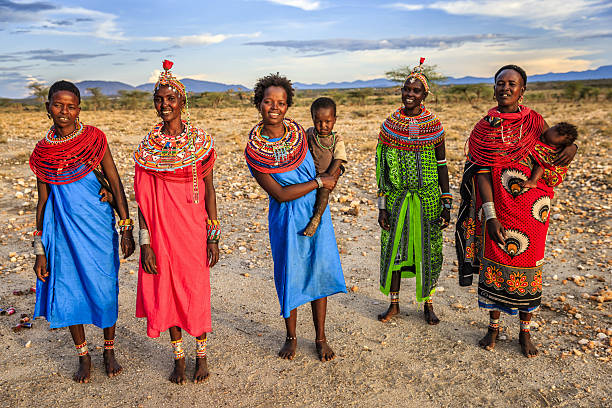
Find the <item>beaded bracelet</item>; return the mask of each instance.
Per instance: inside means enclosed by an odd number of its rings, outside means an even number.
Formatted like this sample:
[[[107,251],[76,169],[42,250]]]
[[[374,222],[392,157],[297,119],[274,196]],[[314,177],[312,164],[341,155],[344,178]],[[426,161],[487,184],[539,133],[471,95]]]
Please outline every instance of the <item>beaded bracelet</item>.
[[[441,195],[441,199],[443,207],[446,209],[450,210],[452,209],[452,205],[453,197],[451,193],[442,193]]]
[[[42,231],[40,230],[36,230],[31,234],[34,236],[42,236]]]
[[[208,241],[212,243],[216,243],[220,240],[221,232],[220,222],[218,220],[214,220],[208,219],[207,222],[207,237]]]
[[[127,230],[132,230],[134,226],[134,222],[131,218],[127,218],[125,219],[119,220],[117,224],[119,228],[120,232],[129,231]]]
[[[443,160],[437,160],[437,167],[446,166],[447,164],[447,160],[445,159],[441,159]]]

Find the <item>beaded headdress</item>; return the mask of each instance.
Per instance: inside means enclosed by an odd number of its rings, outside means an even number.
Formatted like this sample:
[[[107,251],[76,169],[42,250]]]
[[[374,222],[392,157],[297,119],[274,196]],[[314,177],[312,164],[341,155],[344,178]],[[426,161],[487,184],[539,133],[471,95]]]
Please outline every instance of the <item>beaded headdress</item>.
[[[409,76],[405,79],[411,81],[409,82],[414,82],[414,79],[418,80],[424,85],[425,91],[429,93],[431,91],[430,90],[427,77],[422,73],[423,68],[422,66],[425,61],[425,57],[421,57],[419,63],[419,65],[415,67],[414,68],[410,74]],[[413,81],[409,79],[414,78]]]
[[[174,76],[170,70],[173,66],[173,62],[168,60],[164,60],[162,64],[163,70],[160,74],[159,78],[155,85],[154,91],[156,91],[162,86],[167,86],[174,91],[179,93],[182,97],[186,98],[186,90],[184,85]]]

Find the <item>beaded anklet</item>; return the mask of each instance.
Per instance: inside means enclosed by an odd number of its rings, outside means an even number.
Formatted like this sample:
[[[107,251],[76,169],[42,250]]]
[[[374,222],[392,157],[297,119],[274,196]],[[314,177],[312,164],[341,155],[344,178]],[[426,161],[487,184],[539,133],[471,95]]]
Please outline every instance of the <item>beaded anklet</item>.
[[[494,330],[499,330],[499,318],[496,319],[490,318],[489,329]]]
[[[174,354],[174,359],[177,360],[184,358],[185,358],[185,353],[182,346],[183,345],[183,341],[181,338],[180,340],[172,341],[171,342],[173,348]]]
[[[531,322],[529,321],[520,320],[520,331],[523,333],[529,333],[530,329],[530,326]]]
[[[83,343],[79,345],[75,345],[76,350],[79,357],[82,357],[89,354],[88,352],[87,341],[84,341]]]
[[[196,358],[205,358],[207,354],[207,338],[205,338],[201,340],[196,338]]]
[[[104,345],[104,350],[113,350],[114,348],[114,339],[110,340],[105,340]]]
[[[390,292],[390,302],[393,304],[398,304],[399,302],[399,292]]]

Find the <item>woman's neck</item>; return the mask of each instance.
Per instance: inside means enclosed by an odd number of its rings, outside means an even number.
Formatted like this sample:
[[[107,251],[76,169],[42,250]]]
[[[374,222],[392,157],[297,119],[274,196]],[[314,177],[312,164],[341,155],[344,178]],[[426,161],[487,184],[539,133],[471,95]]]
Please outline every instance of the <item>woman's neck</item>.
[[[410,110],[405,107],[403,108],[403,112],[405,116],[407,116],[412,117],[417,116],[421,113],[422,109],[421,106],[417,106],[417,107],[410,109]]]
[[[162,132],[167,135],[172,136],[176,136],[180,135],[183,131],[184,129],[182,121],[180,117],[178,118],[173,120],[169,122],[164,122],[164,124],[162,128]]]
[[[75,123],[63,127],[55,126],[55,133],[60,137],[65,137],[71,134],[76,131],[77,127],[77,123],[75,121]]]
[[[498,104],[498,111],[501,113],[515,113],[520,112],[520,107],[517,103],[516,105],[506,106],[499,106]]]
[[[270,138],[274,139],[279,138],[283,136],[285,132],[285,127],[283,122],[281,122],[277,124],[264,124],[261,133]]]

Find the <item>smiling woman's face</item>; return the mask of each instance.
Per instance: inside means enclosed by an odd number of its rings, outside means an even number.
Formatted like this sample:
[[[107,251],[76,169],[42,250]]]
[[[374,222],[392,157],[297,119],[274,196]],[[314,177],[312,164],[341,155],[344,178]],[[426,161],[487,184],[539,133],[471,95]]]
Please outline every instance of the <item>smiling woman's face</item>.
[[[494,94],[498,103],[498,107],[503,109],[508,112],[513,112],[518,110],[519,100],[523,96],[525,89],[522,77],[519,73],[511,69],[504,70],[497,76],[494,88]]]
[[[65,135],[73,132],[76,127],[76,120],[78,117],[81,109],[80,109],[78,97],[73,92],[63,90],[53,93],[50,100],[46,103],[47,111],[51,117],[57,130],[59,130],[61,135]]]
[[[167,86],[162,86],[154,93],[154,105],[158,114],[162,119],[166,123],[178,118],[180,120],[181,116],[181,112],[184,105],[184,102],[180,95]]]
[[[265,89],[262,102],[260,104],[259,108],[264,124],[271,125],[282,123],[285,115],[288,109],[287,98],[287,94],[284,88],[279,86],[271,86]]]

